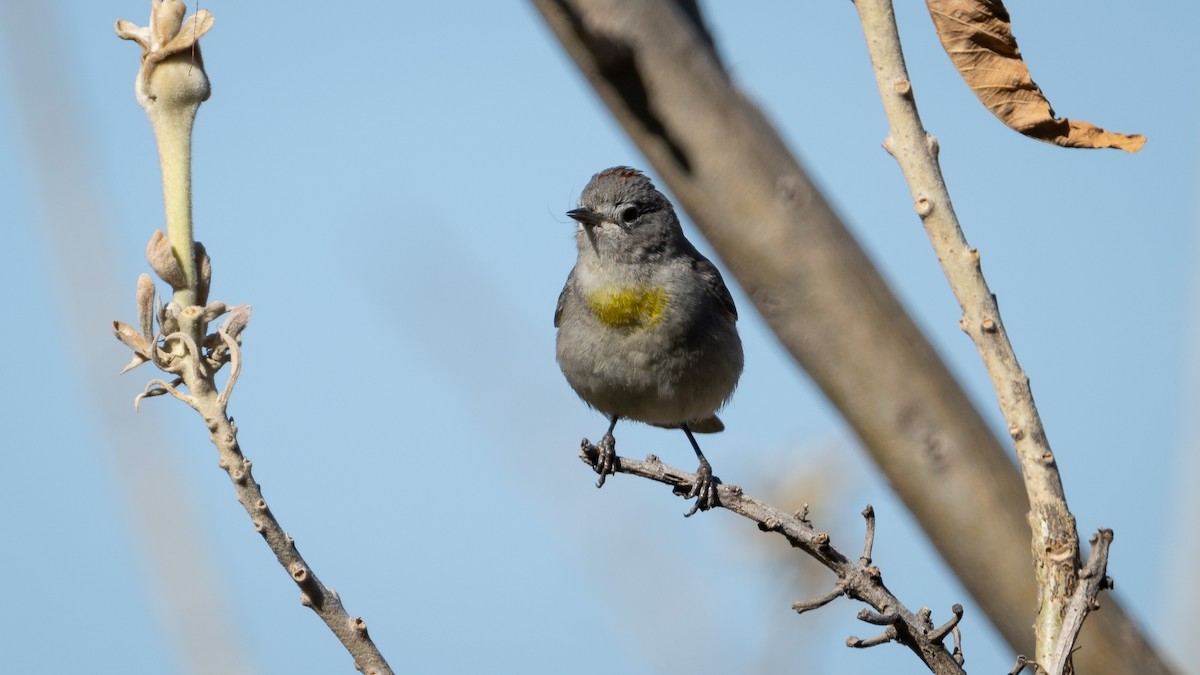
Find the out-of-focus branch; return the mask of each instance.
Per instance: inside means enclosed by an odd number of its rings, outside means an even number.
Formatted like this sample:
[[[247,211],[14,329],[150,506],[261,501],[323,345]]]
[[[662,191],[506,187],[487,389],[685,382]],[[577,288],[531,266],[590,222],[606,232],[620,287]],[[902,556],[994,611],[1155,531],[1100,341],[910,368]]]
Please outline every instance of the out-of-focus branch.
[[[1036,613],[1025,517],[1028,507],[1020,476],[1006,452],[855,241],[763,115],[737,91],[713,50],[676,3],[666,0],[625,3],[618,0],[533,0],[564,48],[700,230],[781,341],[845,417],[945,559],[1016,652],[1032,653],[1031,617]],[[1114,601],[1089,621],[1084,631],[1088,649],[1074,657],[1079,670],[1089,672],[1165,673],[1169,671]]]
[[[1030,505],[1029,519],[1038,593],[1038,610],[1035,624],[1035,661],[1044,672],[1062,673],[1085,615],[1097,601],[1095,595],[1072,602],[1078,587],[1100,592],[1101,584],[1079,584],[1079,544],[1075,520],[1068,507],[1057,466],[1033,398],[1029,381],[1018,360],[999,313],[998,304],[982,273],[979,251],[969,246],[958,221],[937,159],[938,143],[922,126],[907,72],[891,0],[855,0],[890,130],[883,147],[896,159],[912,193],[916,211],[922,219],[937,258],[962,309],[961,327],[973,340],[991,379],[1018,456]],[[1106,560],[1111,531],[1102,545],[1093,550],[1093,559]],[[1072,633],[1063,625],[1069,604],[1077,610]],[[1103,578],[1106,570],[1102,567],[1092,573]],[[1053,663],[1056,654],[1062,661]]]
[[[816,609],[843,595],[868,604],[874,611],[865,608],[857,615],[861,621],[884,627],[882,634],[864,640],[853,636],[847,639],[847,647],[865,648],[898,641],[916,654],[934,674],[947,675],[964,673],[961,653],[956,643],[954,651],[947,650],[943,641],[962,616],[962,606],[954,605],[954,617],[941,628],[933,628],[928,608],[914,614],[883,585],[881,570],[872,563],[872,548],[875,526],[875,511],[869,506],[862,512],[867,525],[863,554],[858,560],[851,560],[832,545],[828,533],[817,530],[807,518],[807,506],[794,514],[786,513],[747,494],[737,485],[721,483],[717,486],[718,506],[756,522],[761,531],[779,533],[794,547],[800,549],[836,574],[838,580],[830,593],[813,600],[793,602],[793,609],[799,613]],[[686,496],[697,479],[696,475],[664,464],[653,454],[644,461],[618,457],[614,469],[618,473],[638,476],[672,486],[677,495]],[[585,439],[580,454],[582,460],[595,469],[599,450]]]

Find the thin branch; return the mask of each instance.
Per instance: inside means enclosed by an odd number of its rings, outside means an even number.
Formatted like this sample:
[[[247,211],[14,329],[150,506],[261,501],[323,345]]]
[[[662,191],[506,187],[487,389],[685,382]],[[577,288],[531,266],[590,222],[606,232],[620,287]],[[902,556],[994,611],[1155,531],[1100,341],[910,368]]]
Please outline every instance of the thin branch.
[[[865,639],[861,639],[855,636],[850,636],[846,641],[847,646],[853,648],[867,648],[887,643],[898,639],[897,632],[894,626],[890,626],[882,633],[874,637]]]
[[[899,620],[899,614],[893,609],[879,613],[874,612],[869,609],[865,608],[858,613],[857,618],[862,621],[870,624],[882,626],[890,626],[896,624]],[[923,628],[924,621],[919,611],[915,625],[919,629]]]
[[[958,221],[937,160],[938,145],[921,124],[904,61],[891,0],[855,0],[891,132],[883,145],[895,158],[910,187],[918,213],[963,313],[960,326],[972,338],[992,381],[1018,457],[1031,509],[1028,517],[1033,532],[1032,547],[1040,608],[1035,623],[1036,660],[1046,668],[1052,653],[1068,653],[1082,624],[1081,620],[1069,631],[1063,622],[1079,568],[1078,539],[1074,518],[1069,511],[1055,460],[1033,398],[1028,378],[1021,368],[1002,321],[997,302],[982,273],[979,252],[968,245]]]
[[[1113,532],[1109,529],[1101,529],[1090,540],[1092,547],[1086,564],[1079,575],[1079,581],[1068,602],[1066,611],[1062,621],[1062,634],[1074,636],[1078,634],[1088,613],[1099,608],[1098,596],[1101,591],[1112,588],[1114,582],[1106,574],[1107,560],[1110,546],[1113,539]],[[1065,668],[1074,650],[1074,640],[1069,641],[1064,639],[1057,644],[1055,650],[1049,654],[1047,661],[1041,663],[1046,671],[1052,673],[1065,672]]]
[[[952,608],[953,617],[942,626],[930,632],[929,636],[931,640],[938,641],[943,640],[945,636],[953,630],[956,629],[964,614],[964,608],[959,604],[955,604]]]
[[[956,623],[951,632],[952,632],[954,647],[952,655],[955,660],[960,666],[964,664],[965,661],[965,657],[961,647],[961,635],[959,626]]]
[[[791,608],[798,613],[804,613],[824,606],[839,597],[845,595],[845,591],[839,584],[835,584],[834,588],[828,593],[815,599],[804,601],[794,601]]]
[[[354,659],[357,669],[369,675],[389,675],[392,670],[369,636],[364,620],[349,615],[344,608],[337,593],[323,584],[297,550],[295,543],[275,518],[251,472],[252,464],[243,454],[237,440],[237,429],[227,411],[228,396],[236,380],[236,369],[241,362],[240,345],[222,329],[219,333],[222,347],[228,351],[234,371],[223,392],[218,393],[214,379],[216,373],[205,368],[212,356],[190,351],[179,358],[186,364],[182,371],[183,380],[191,395],[186,395],[161,380],[153,380],[148,387],[148,391],[164,391],[185,402],[202,416],[219,454],[219,466],[226,470],[233,484],[239,502],[250,516],[255,529],[262,536],[281,564],[301,590],[301,603],[315,612],[338,638]],[[185,343],[191,339],[184,336]]]
[[[863,551],[860,561],[863,565],[869,565],[872,560],[872,555],[874,540],[876,520],[873,506],[868,504],[863,511],[862,514],[866,522],[866,532]]]
[[[1036,671],[1036,664],[1031,663],[1025,655],[1018,655],[1016,659],[1014,667],[1010,671],[1009,675],[1018,675],[1029,665],[1034,665]]]
[[[777,533],[829,569],[839,578],[834,591],[815,600],[794,602],[792,607],[801,612],[824,605],[843,594],[868,605],[859,615],[859,619],[878,625],[888,625],[887,639],[874,638],[864,641],[853,638],[847,644],[858,648],[891,641],[901,642],[912,651],[936,674],[963,673],[961,666],[939,640],[930,639],[923,620],[907,609],[884,585],[878,567],[849,559],[833,546],[828,533],[816,530],[801,514],[789,514],[748,495],[737,485],[719,482],[717,505],[757,523],[760,531]],[[645,478],[671,486],[675,494],[685,497],[696,479],[696,475],[665,464],[651,454],[644,462],[621,457],[616,461],[615,472]],[[598,449],[585,439],[581,445],[580,459],[594,469],[598,458]]]
[[[219,454],[219,465],[226,470],[233,484],[238,500],[252,520],[255,530],[261,534],[281,565],[301,590],[301,602],[317,614],[342,643],[354,659],[357,669],[369,675],[386,675],[393,672],[371,639],[361,618],[350,616],[343,606],[337,593],[324,585],[296,548],[295,543],[275,518],[251,472],[252,464],[243,454],[237,440],[237,430],[214,389],[211,395],[204,398],[197,409],[203,417]],[[236,344],[229,344],[230,350],[236,361],[239,348]]]

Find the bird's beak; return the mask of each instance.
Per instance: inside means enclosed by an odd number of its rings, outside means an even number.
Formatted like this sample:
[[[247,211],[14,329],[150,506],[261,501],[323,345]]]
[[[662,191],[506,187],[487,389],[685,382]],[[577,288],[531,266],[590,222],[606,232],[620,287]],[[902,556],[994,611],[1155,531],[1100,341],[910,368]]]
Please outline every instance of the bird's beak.
[[[603,220],[600,213],[589,208],[582,207],[566,212],[566,215],[576,221],[586,226],[595,226],[600,224]]]

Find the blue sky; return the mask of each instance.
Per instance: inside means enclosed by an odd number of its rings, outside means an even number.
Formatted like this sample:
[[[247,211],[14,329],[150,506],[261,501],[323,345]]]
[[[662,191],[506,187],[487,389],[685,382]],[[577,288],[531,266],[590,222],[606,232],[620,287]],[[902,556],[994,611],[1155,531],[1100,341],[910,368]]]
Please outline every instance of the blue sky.
[[[896,645],[856,652],[841,646],[847,634],[868,635],[848,600],[797,618],[789,603],[827,590],[833,579],[727,512],[682,519],[687,505],[660,487],[618,475],[602,491],[575,457],[580,436],[599,437],[606,423],[576,399],[554,365],[552,307],[574,257],[573,224],[564,216],[593,172],[619,163],[647,167],[526,2],[384,4],[342,13],[319,4],[207,3],[217,22],[202,44],[214,95],[198,113],[194,171],[196,231],[214,259],[213,297],[254,306],[243,375],[230,408],[271,506],[316,571],[367,624],[394,668],[411,672],[924,672],[918,660]],[[108,332],[111,319],[133,320],[133,289],[149,234],[162,224],[161,190],[151,129],[132,94],[139,50],[111,32],[117,17],[146,23],[147,2],[67,3],[0,10],[0,232],[0,279],[9,311],[1,337],[6,469],[0,497],[0,529],[8,540],[0,571],[11,583],[0,628],[0,671],[28,672],[52,662],[60,672],[350,672],[349,659],[309,610],[240,511],[198,417],[172,400],[152,399],[134,416],[131,401],[151,372],[115,375],[129,358]],[[1196,598],[1167,585],[1186,553],[1172,537],[1197,531],[1196,300],[1197,148],[1195,59],[1182,51],[1199,12],[1193,5],[1113,4],[1083,13],[1077,4],[1011,5],[1016,35],[1036,80],[1060,114],[1150,138],[1141,153],[1069,151],[1017,137],[984,110],[951,68],[923,8],[898,7],[915,94],[926,126],[939,138],[944,171],[969,241],[976,247],[1038,401],[1081,531],[1116,529],[1110,569],[1123,602],[1184,663],[1197,629],[1181,620]],[[779,128],[998,431],[994,396],[893,161],[880,147],[887,130],[851,3],[705,3],[707,15],[730,72]],[[814,520],[852,551],[858,547],[863,503],[880,514],[875,554],[893,591],[911,607],[932,606],[935,620],[963,601],[967,668],[1003,673],[1013,659],[935,556],[847,428],[736,291],[748,366],[720,434],[702,440],[718,475],[787,509],[809,501]],[[683,434],[629,424],[619,428],[618,449],[692,468]],[[179,639],[172,610],[195,642]]]

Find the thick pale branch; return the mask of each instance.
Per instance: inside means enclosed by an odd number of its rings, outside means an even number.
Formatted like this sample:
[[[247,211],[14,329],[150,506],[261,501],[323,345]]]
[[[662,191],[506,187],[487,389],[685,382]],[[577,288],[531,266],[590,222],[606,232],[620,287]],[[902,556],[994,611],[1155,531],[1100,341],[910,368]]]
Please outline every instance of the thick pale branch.
[[[1019,363],[1000,316],[997,302],[982,274],[979,251],[969,247],[956,216],[938,163],[936,141],[926,132],[920,120],[904,60],[890,0],[856,0],[883,105],[891,128],[884,145],[897,161],[913,195],[914,203],[954,294],[962,308],[961,328],[973,339],[991,379],[1016,450],[1027,490],[1039,608],[1035,623],[1036,661],[1046,667],[1052,653],[1068,653],[1082,625],[1082,618],[1069,633],[1062,622],[1076,584],[1079,566],[1078,539],[1074,518],[1068,508],[1056,464],[1026,376]]]
[[[1001,318],[996,299],[984,278],[978,251],[967,245],[937,161],[937,144],[922,126],[906,68],[890,0],[856,0],[856,4],[891,131],[884,146],[896,159],[912,193],[914,204],[951,288],[962,307],[961,328],[971,337],[990,376],[1021,467],[1030,506],[1028,517],[1033,534],[1032,548],[1038,586],[1038,613],[1034,628],[1038,668],[1055,674],[1069,671],[1070,652],[1087,613],[1103,585],[1079,583],[1079,539],[1054,458],[1025,371],[1021,369]],[[1092,558],[1096,565],[1104,565],[1112,532]],[[1104,578],[1103,566],[1091,574]]]

